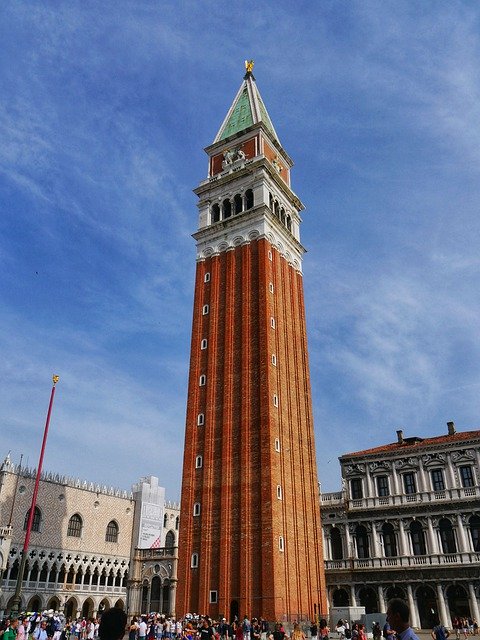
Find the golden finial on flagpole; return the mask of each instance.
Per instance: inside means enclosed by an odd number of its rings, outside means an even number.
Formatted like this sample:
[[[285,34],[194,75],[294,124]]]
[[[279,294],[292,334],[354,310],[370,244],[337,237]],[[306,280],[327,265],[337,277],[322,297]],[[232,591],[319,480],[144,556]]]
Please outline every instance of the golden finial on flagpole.
[[[52,378],[53,380],[53,385],[57,385],[56,384],[59,380],[59,376],[55,374],[54,374]]]

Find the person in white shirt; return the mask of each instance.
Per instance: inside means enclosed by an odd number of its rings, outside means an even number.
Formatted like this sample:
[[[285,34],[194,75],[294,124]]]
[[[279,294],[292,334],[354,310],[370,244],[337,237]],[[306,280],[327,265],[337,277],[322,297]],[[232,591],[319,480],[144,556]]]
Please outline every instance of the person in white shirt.
[[[141,621],[138,626],[138,640],[145,640],[145,639],[147,632],[147,624],[145,620],[146,619],[142,617]]]

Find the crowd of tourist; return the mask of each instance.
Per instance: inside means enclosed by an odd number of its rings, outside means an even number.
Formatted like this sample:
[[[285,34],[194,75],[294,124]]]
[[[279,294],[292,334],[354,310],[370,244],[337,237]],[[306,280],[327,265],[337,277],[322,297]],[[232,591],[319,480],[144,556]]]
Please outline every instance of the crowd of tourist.
[[[0,640],[118,640],[128,633],[128,640],[306,640],[307,635],[312,640],[329,640],[330,630],[325,619],[302,626],[295,622],[289,632],[280,621],[272,626],[262,618],[249,620],[247,616],[240,620],[236,618],[229,623],[225,618],[213,620],[206,616],[188,614],[180,620],[154,613],[132,618],[128,625],[124,610],[110,610],[98,619],[94,617],[71,620],[52,610],[41,613],[24,614],[16,618],[4,619],[0,626]],[[371,636],[377,640],[418,640],[409,624],[409,613],[407,605],[401,601],[393,600],[389,605],[386,622],[382,630],[378,622],[373,623]],[[339,620],[334,630],[338,640],[368,640],[366,625]],[[471,635],[478,635],[478,625],[475,619],[456,617],[452,621],[452,630],[456,635],[456,640],[465,640]],[[451,633],[437,621],[431,632],[432,640],[446,640]],[[114,623],[114,632],[106,624],[111,619]],[[113,638],[117,630],[120,635]],[[104,631],[102,638],[102,620]]]

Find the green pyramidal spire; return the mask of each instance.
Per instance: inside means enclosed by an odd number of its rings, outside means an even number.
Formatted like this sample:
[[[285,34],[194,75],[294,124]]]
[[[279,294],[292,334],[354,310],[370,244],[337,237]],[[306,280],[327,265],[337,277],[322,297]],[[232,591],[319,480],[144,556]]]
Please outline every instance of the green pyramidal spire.
[[[253,61],[245,61],[247,71],[245,75],[241,86],[218,132],[214,142],[218,142],[244,130],[254,124],[262,122],[279,143],[279,140],[259,92],[252,72],[253,68]]]

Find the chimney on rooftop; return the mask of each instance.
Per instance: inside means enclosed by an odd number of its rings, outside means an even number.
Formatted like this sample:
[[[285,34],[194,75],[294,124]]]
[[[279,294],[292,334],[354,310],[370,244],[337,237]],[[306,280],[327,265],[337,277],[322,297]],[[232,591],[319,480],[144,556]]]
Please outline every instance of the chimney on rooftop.
[[[397,435],[398,443],[401,444],[405,443],[404,442],[403,434],[403,430],[398,430],[396,431]]]
[[[448,435],[454,435],[456,432],[455,423],[452,421],[448,422],[447,423],[448,431]]]

